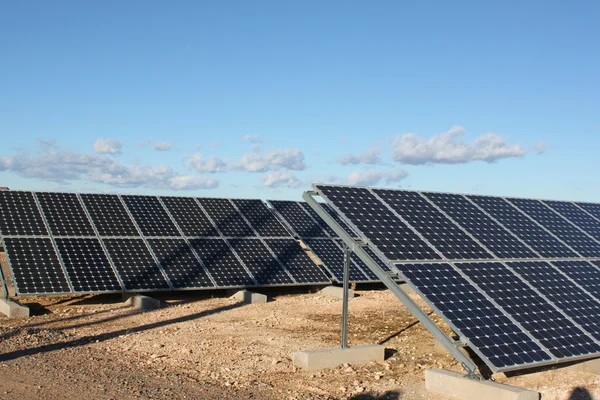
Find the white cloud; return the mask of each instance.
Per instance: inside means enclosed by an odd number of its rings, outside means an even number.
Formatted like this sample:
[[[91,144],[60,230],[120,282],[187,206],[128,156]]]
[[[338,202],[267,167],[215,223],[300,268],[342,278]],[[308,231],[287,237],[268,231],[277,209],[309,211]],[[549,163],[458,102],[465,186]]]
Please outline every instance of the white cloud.
[[[219,147],[221,146],[221,142],[217,141],[214,141],[209,144],[210,147]]]
[[[532,146],[532,150],[538,155],[544,154],[548,147],[547,143],[543,141],[539,141],[539,142]]]
[[[172,144],[168,142],[158,142],[154,144],[154,150],[159,151],[168,151],[172,149]]]
[[[260,135],[246,134],[243,139],[244,141],[248,141],[252,143],[262,143],[263,141],[262,137]]]
[[[227,166],[225,162],[217,157],[213,156],[206,160],[201,153],[196,153],[186,159],[186,164],[194,169],[198,172],[205,172],[210,173],[223,172],[227,170]]]
[[[380,151],[377,147],[373,146],[362,153],[358,155],[348,154],[341,156],[338,160],[339,164],[344,166],[349,164],[354,165],[363,163],[372,165],[381,163]]]
[[[263,153],[258,145],[254,145],[251,151],[242,156],[239,162],[234,168],[244,170],[251,172],[264,172],[276,169],[299,170],[305,170],[307,166],[304,161],[304,153],[300,150],[296,148],[286,149],[274,149]]]
[[[303,185],[301,181],[292,173],[289,171],[279,170],[277,171],[273,171],[262,175],[261,179],[263,186],[271,188],[285,187],[292,188],[298,188]]]
[[[99,154],[120,154],[123,145],[121,141],[101,138],[99,138],[94,142],[93,147],[95,152]]]
[[[465,129],[459,126],[454,126],[448,131],[426,140],[412,132],[396,137],[392,144],[392,157],[395,161],[406,164],[417,165],[440,163],[447,164],[466,163],[472,161],[478,161],[493,162],[501,158],[523,157],[526,152],[522,144],[508,145],[503,137],[493,133],[488,133],[480,136],[470,143],[460,142],[459,139],[465,135]]]
[[[403,169],[387,170],[371,169],[364,171],[353,171],[348,178],[348,183],[352,185],[369,186],[373,186],[382,181],[388,184],[395,183],[400,181],[409,175]]]

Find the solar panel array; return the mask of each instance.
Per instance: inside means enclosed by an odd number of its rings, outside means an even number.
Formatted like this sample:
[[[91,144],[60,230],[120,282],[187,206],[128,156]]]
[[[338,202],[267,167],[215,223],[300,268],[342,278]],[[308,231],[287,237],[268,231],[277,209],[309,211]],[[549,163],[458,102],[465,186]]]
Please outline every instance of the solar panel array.
[[[0,232],[7,254],[17,294],[22,295],[229,288],[260,286],[326,284],[331,282],[326,273],[313,261],[262,200],[242,200],[124,195],[2,191],[0,195]]]
[[[371,250],[383,255],[394,271],[407,281],[424,299],[494,371],[506,371],[600,356],[600,205],[595,204],[409,191],[326,185],[315,185],[315,190],[331,207],[351,237],[358,237],[366,241]]]

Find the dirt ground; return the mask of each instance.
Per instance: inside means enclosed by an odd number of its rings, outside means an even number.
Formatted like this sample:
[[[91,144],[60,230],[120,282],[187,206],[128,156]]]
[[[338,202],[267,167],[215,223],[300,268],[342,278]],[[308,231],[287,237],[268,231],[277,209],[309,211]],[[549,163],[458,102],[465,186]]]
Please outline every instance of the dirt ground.
[[[424,390],[424,370],[435,367],[461,371],[452,357],[436,346],[433,338],[389,291],[378,288],[358,291],[359,296],[350,300],[349,340],[351,345],[381,343],[387,348],[388,357],[385,362],[356,366],[344,366],[318,371],[306,371],[295,368],[290,361],[293,351],[335,347],[339,345],[341,300],[316,293],[281,291],[270,293],[274,300],[266,304],[246,305],[229,298],[225,292],[214,293],[215,298],[198,292],[170,293],[159,296],[165,303],[165,309],[142,313],[124,306],[120,295],[53,297],[23,297],[18,300],[31,307],[35,315],[26,320],[8,319],[0,315],[0,399],[158,399],[162,398],[219,399],[447,399]],[[509,378],[499,373],[495,381],[540,391],[545,399],[586,399],[600,397],[600,377],[566,368],[555,368]]]

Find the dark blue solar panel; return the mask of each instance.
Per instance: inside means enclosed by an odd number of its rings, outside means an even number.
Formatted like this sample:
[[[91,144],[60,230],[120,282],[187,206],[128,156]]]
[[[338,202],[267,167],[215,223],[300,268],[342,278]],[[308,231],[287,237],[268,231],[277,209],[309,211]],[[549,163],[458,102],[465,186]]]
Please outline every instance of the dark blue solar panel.
[[[82,194],[81,198],[92,220],[97,231],[100,236],[140,236],[133,222],[127,212],[121,201],[117,195],[97,194]]]
[[[600,220],[600,204],[596,203],[585,203],[577,202],[575,204],[591,215],[595,218],[599,220]]]
[[[303,284],[314,283],[330,283],[331,281],[323,271],[313,262],[296,240],[291,239],[265,239],[265,242],[278,259],[284,266],[297,283]]]
[[[290,237],[290,234],[276,217],[261,200],[254,199],[233,199],[232,201],[241,213],[261,237]]]
[[[600,262],[594,261],[590,263],[583,261],[555,261],[551,263],[554,265],[566,275],[594,296],[596,299],[600,300],[600,271],[597,266],[600,266]]]
[[[236,256],[224,239],[190,239],[190,243],[202,261],[205,267],[211,275],[218,287],[243,287],[256,286],[250,275]]]
[[[129,211],[133,217],[143,235],[152,237],[171,236],[180,236],[180,234],[160,202],[156,196],[139,196],[127,195],[122,197]]]
[[[315,210],[313,210],[309,204],[305,202],[299,202],[299,203],[304,210],[312,217],[327,234],[332,237],[336,237],[337,236],[333,229],[329,227],[329,225],[319,216]]]
[[[261,240],[249,238],[247,239],[228,239],[228,242],[253,276],[259,285],[273,285],[294,284],[293,280],[279,264],[278,262]]]
[[[306,238],[319,237],[328,237],[328,236],[319,224],[305,211],[300,202],[290,201],[284,201],[268,200],[269,204],[273,207],[283,220],[285,220],[298,237]]]
[[[163,203],[185,236],[190,237],[215,237],[220,235],[207,217],[194,198],[184,197],[160,197]]]
[[[57,193],[41,192],[36,194],[49,228],[53,235],[58,236],[95,236],[94,231],[77,196],[72,193]]]
[[[49,235],[40,212],[35,201],[32,192],[10,191],[0,191],[0,234],[5,236],[10,235]]]
[[[544,203],[576,225],[581,229],[593,237],[597,240],[600,240],[600,221],[596,219],[574,204],[574,203],[562,201],[544,201]]]
[[[246,222],[242,216],[228,199],[216,198],[198,198],[199,202],[207,214],[212,220],[224,237],[241,237],[256,236],[251,228]]]
[[[310,248],[311,252],[317,256],[321,262],[334,277],[336,281],[341,282],[343,281],[344,260],[344,253],[341,247],[336,243],[335,239],[329,239],[314,238],[312,239],[303,239],[304,243]],[[355,263],[350,263],[350,276],[349,278],[351,282],[364,282],[370,280]]]

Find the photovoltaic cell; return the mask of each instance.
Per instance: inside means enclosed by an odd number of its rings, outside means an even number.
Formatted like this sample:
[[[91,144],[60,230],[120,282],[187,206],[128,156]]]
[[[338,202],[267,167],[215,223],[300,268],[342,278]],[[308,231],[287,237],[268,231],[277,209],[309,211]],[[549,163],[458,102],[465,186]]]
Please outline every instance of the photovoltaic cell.
[[[577,202],[575,204],[591,215],[595,218],[600,220],[600,204],[596,203],[587,203]]]
[[[161,197],[161,199],[175,221],[182,231],[185,236],[190,237],[215,237],[220,235],[198,204],[194,198],[184,197]]]
[[[125,208],[117,195],[99,194],[81,194],[81,198],[100,236],[139,236],[138,231],[126,211]]]
[[[180,234],[156,196],[150,196],[124,195],[122,198],[138,226],[143,236],[157,237],[166,236],[180,236]]]
[[[566,275],[586,290],[598,300],[600,300],[600,271],[597,267],[600,263],[597,261],[593,261],[589,263],[585,261],[554,261],[551,263]]]
[[[245,222],[240,213],[239,213],[228,199],[214,198],[199,198],[198,200],[206,212],[215,224],[224,237],[250,237],[255,235],[250,226]]]
[[[293,284],[294,282],[277,261],[262,242],[258,239],[229,239],[228,242],[246,266],[259,285],[272,285]]]
[[[324,232],[325,231],[329,236],[333,237],[337,237],[336,233],[329,226],[316,212],[316,211],[312,209],[308,203],[304,202],[299,202],[299,203],[304,210],[317,222]]]
[[[331,273],[335,277],[336,281],[341,282],[343,281],[344,258],[344,251],[336,244],[334,239],[329,238],[325,239],[319,238],[314,238],[312,239],[304,239],[303,241]],[[354,263],[350,263],[350,276],[349,278],[351,282],[364,282],[370,280]]]
[[[524,215],[507,201],[498,197],[470,195],[467,197],[506,227],[537,252],[544,257],[549,257],[566,258],[577,257],[577,255],[545,230],[536,224]]]
[[[524,278],[524,279],[552,302],[568,316],[581,326],[595,338],[600,340],[600,304],[591,296],[583,291],[547,262],[537,262],[511,262],[507,264]],[[568,340],[569,344],[577,342],[572,338],[563,339],[564,342]],[[600,352],[600,346],[595,345],[595,352]]]
[[[122,288],[98,239],[94,238],[56,238],[56,246],[73,287],[73,292],[108,292],[121,291]]]
[[[316,283],[330,283],[331,281],[325,274],[309,257],[295,239],[264,239],[267,245],[292,276],[296,282],[301,284]]]
[[[440,259],[441,257],[432,249],[416,234],[371,193],[366,188],[327,186],[319,186],[318,189],[326,196],[328,201],[334,204],[360,231],[366,237],[390,260],[427,260]]]
[[[524,328],[557,358],[568,358],[592,354],[600,351],[600,347],[583,331],[575,325],[542,297],[528,286],[501,263],[459,263],[455,266],[462,271],[484,292],[492,299],[508,314]]]
[[[260,237],[290,237],[290,234],[279,221],[275,216],[261,200],[245,199],[234,199],[232,201],[241,213],[248,221]]]
[[[218,287],[241,287],[256,286],[251,277],[237,258],[224,239],[190,239],[190,243],[202,261],[204,265],[213,278]]]
[[[544,203],[576,225],[581,229],[593,237],[597,240],[600,240],[600,221],[599,221],[575,205],[574,203],[562,201],[544,201]]]
[[[12,270],[16,290],[18,294],[42,294],[67,293],[71,291],[67,282],[65,275],[51,241],[49,238],[10,238],[4,237],[4,244]]]
[[[377,189],[373,191],[388,204],[391,208],[414,228],[448,259],[489,259],[493,256],[461,230],[451,221],[434,207],[417,192]]]
[[[206,272],[184,239],[172,239],[162,238],[160,239],[148,239],[148,243],[166,274],[174,289],[195,288],[206,288],[214,286]]]
[[[52,234],[56,236],[95,236],[93,229],[76,195],[72,193],[55,193],[41,192],[36,194],[41,207]]]
[[[461,337],[467,339],[471,348],[488,360],[491,365],[498,369],[514,369],[537,363],[553,360],[550,356],[522,330],[506,316],[490,301],[448,264],[442,263],[433,264],[397,264],[396,266],[417,289],[423,294],[426,301],[438,309],[441,314],[452,324]]]
[[[524,199],[511,199],[508,200],[531,217],[557,237],[584,257],[600,257],[600,244],[588,236],[583,232],[568,222],[558,214],[538,200]]]
[[[355,238],[359,236],[359,234],[339,216],[339,215],[329,204],[325,203],[320,203],[320,206],[339,224],[342,229],[352,237]]]
[[[122,280],[124,285],[127,290],[156,290],[169,289],[170,287],[168,283],[162,274],[159,267],[142,239],[131,239],[120,238],[116,239],[102,239],[109,255]]]
[[[48,235],[47,229],[31,192],[11,191],[0,191],[0,234],[5,236],[10,235]]]
[[[300,204],[300,202],[290,201],[282,201],[270,200],[268,201],[271,205],[291,227],[299,237],[305,238],[320,237],[328,237],[328,236],[318,223],[308,215],[304,208]]]
[[[440,193],[423,193],[427,198],[433,202],[474,237],[500,258],[537,258],[536,254],[501,226],[461,195]]]

